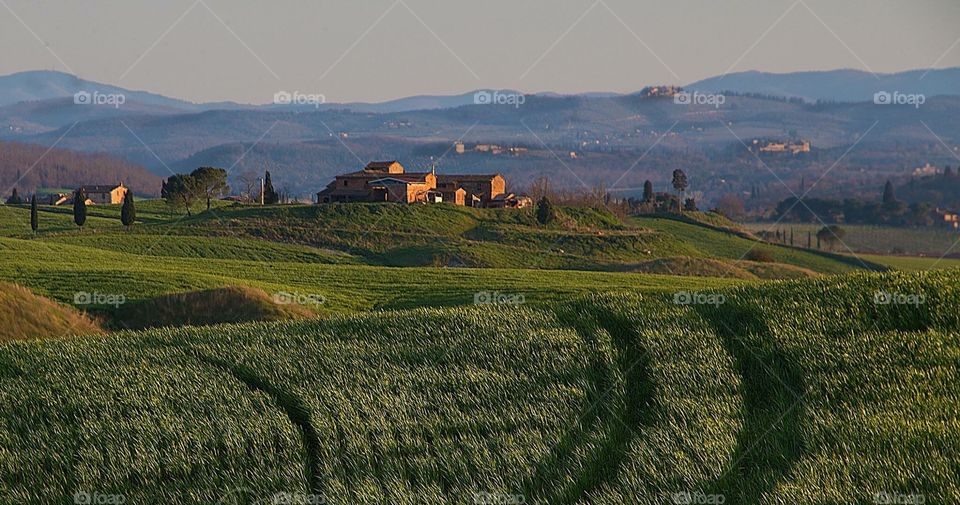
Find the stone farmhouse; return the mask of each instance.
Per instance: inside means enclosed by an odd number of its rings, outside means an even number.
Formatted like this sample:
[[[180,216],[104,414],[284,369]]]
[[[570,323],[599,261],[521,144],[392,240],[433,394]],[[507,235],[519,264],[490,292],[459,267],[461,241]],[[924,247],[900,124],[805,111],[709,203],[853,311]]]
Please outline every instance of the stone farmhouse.
[[[395,161],[373,161],[359,171],[339,175],[322,191],[317,194],[317,203],[379,202],[412,203],[449,203],[462,206],[483,207],[524,207],[530,200],[507,192],[505,181],[501,174],[481,175],[438,175],[434,172],[407,172],[401,164]]]
[[[82,191],[86,197],[86,203],[91,204],[110,205],[121,204],[128,190],[122,183],[111,185],[83,185],[79,187],[77,191]],[[60,194],[50,195],[50,205],[60,205],[73,202],[73,196],[76,192],[70,195]]]

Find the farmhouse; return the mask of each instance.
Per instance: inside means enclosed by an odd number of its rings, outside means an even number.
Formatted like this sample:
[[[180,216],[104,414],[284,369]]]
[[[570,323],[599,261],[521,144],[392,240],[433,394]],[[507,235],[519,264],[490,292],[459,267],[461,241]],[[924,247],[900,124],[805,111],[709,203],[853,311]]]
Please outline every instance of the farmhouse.
[[[505,180],[500,174],[484,175],[437,175],[433,172],[408,172],[398,161],[376,161],[370,163],[362,170],[337,176],[325,189],[317,194],[317,203],[347,202],[439,203],[443,202],[476,207],[505,206],[502,198],[505,193]]]
[[[125,196],[128,190],[122,183],[111,185],[83,185],[79,187],[77,191],[82,191],[86,197],[86,204],[101,204],[106,205],[122,203]],[[56,194],[50,196],[50,203],[53,205],[60,205],[73,202],[73,195]]]

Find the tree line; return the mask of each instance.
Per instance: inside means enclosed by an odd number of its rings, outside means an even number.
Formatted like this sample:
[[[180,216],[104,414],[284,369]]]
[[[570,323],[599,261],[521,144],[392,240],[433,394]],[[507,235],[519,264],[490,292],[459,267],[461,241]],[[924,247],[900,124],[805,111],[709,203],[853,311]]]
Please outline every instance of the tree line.
[[[197,202],[204,202],[208,211],[211,207],[211,200],[228,195],[230,189],[227,183],[227,171],[221,168],[211,167],[200,167],[188,174],[175,174],[163,181],[161,188],[161,196],[171,208],[185,210],[188,216],[192,215],[192,210]],[[266,171],[263,180],[263,188],[257,201],[266,205],[281,203],[282,197],[274,188],[270,172]]]

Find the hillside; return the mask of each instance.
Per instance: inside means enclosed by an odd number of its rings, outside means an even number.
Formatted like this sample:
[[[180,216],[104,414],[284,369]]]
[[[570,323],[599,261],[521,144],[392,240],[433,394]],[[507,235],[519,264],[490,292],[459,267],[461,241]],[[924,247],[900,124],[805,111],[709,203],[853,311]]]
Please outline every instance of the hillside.
[[[108,155],[86,153],[57,148],[51,149],[37,145],[0,141],[0,187],[5,193],[0,200],[5,201],[9,195],[9,191],[16,187],[21,195],[31,194],[34,190],[44,188],[73,188],[85,184],[112,184],[122,182],[138,194],[159,195],[161,178],[138,165]]]
[[[707,292],[716,305],[677,305],[673,295],[622,295],[608,292],[542,307],[497,305],[370,314],[329,320],[158,330],[98,338],[0,346],[1,439],[6,453],[0,469],[0,500],[49,504],[81,490],[122,494],[127,502],[214,502],[227,498],[244,504],[294,495],[331,503],[386,502],[471,502],[488,498],[536,503],[656,503],[700,496],[730,503],[870,503],[880,494],[924,497],[926,504],[960,501],[954,465],[960,456],[960,400],[955,387],[960,356],[960,289],[956,272],[919,275],[863,275]],[[875,291],[915,296],[925,304],[875,304]]]
[[[891,91],[899,90],[904,93],[921,93],[929,97],[944,95],[956,95],[960,85],[960,68],[915,70],[890,74],[874,74],[860,70],[846,69],[826,71],[775,73],[753,71],[732,73],[703,80],[690,84],[685,88],[705,92],[716,92],[731,91],[739,93],[754,93],[792,98],[801,98],[807,101],[850,102],[867,102],[873,100],[873,94],[879,91]]]
[[[28,289],[18,285],[0,282],[0,343],[14,340],[96,334],[103,332],[97,322],[75,309],[36,295]]]
[[[641,187],[646,178],[665,188],[671,169],[698,167],[696,187],[707,194],[709,202],[725,192],[748,191],[754,183],[782,191],[778,178],[795,188],[804,174],[811,181],[839,160],[830,178],[865,181],[860,170],[869,169],[877,179],[901,176],[925,162],[941,165],[955,160],[930,133],[931,129],[949,145],[960,137],[960,96],[930,96],[923,107],[881,107],[870,102],[815,104],[794,103],[771,97],[729,96],[723,107],[679,106],[668,98],[652,98],[636,95],[592,97],[530,96],[521,108],[480,105],[388,113],[362,113],[336,109],[303,111],[270,108],[214,110],[173,114],[158,113],[111,117],[106,113],[38,134],[0,131],[0,137],[49,146],[61,139],[59,146],[91,152],[103,151],[148,167],[159,175],[168,175],[165,165],[182,170],[210,164],[237,168],[235,176],[247,171],[261,173],[265,165],[301,197],[322,189],[333,174],[346,172],[371,159],[401,159],[410,167],[428,167],[437,161],[439,171],[502,171],[516,186],[547,174],[558,187],[582,189],[581,181],[589,187],[617,184],[620,189]],[[768,161],[774,174],[762,169],[740,142],[758,138],[811,140],[815,149],[810,155]],[[524,156],[496,156],[477,153],[443,155],[458,138],[469,145],[488,143],[531,148]],[[51,112],[43,116],[23,121],[47,122]],[[862,147],[842,156],[854,144]],[[249,149],[252,159],[241,156]],[[871,135],[859,142],[868,129]]]
[[[394,266],[438,266],[596,270],[622,270],[625,266],[655,258],[682,256],[738,262],[751,250],[769,251],[776,262],[793,265],[823,273],[840,273],[873,265],[824,255],[820,253],[764,244],[725,230],[717,225],[659,217],[633,218],[623,221],[604,210],[564,208],[557,222],[548,226],[538,225],[532,208],[517,210],[475,209],[443,205],[425,206],[401,206],[386,204],[334,204],[266,208],[235,206],[220,208],[215,212],[180,221],[170,234],[249,238],[339,250],[363,258],[370,264]],[[161,233],[155,229],[141,227],[140,232]]]

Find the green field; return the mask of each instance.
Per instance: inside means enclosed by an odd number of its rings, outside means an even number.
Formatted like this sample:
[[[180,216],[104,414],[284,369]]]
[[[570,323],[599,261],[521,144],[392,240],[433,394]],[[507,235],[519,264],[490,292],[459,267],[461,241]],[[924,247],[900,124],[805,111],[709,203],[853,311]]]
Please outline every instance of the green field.
[[[924,228],[906,228],[896,227],[841,224],[839,225],[847,232],[842,242],[854,252],[881,255],[900,255],[941,257],[948,253],[960,253],[960,233],[942,227]],[[808,232],[812,234],[815,245],[817,232],[823,225],[785,223],[749,223],[741,226],[754,232],[769,231],[773,232],[777,230],[788,235],[793,229],[796,244],[805,246]],[[848,252],[844,246],[837,246],[839,251]]]
[[[736,503],[873,503],[879,493],[923,498],[925,504],[960,501],[956,462],[960,460],[960,324],[958,275],[945,273],[861,275],[700,292],[715,304],[676,304],[674,295],[604,293],[545,305],[496,305],[364,314],[327,320],[160,330],[81,339],[0,345],[0,502],[70,504],[75,493],[102,496],[122,495],[127,503],[261,503],[289,496],[333,503],[470,503],[486,499],[557,503],[685,503],[684,496]],[[876,304],[877,291],[923,300],[915,304]]]

